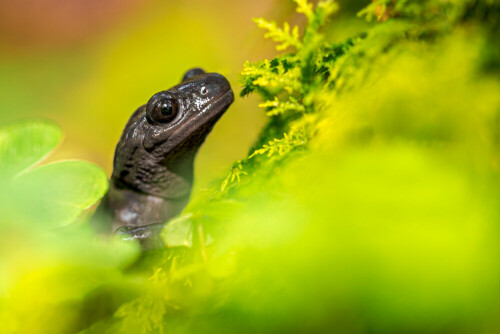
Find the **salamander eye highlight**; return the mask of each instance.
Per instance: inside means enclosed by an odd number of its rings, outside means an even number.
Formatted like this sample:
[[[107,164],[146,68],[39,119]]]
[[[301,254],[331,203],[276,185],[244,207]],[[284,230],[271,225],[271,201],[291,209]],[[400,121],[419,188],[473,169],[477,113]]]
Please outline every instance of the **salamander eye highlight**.
[[[171,103],[163,102],[165,103],[161,103],[161,112],[162,116],[166,117],[170,117],[173,113],[173,109]]]
[[[164,123],[169,122],[174,119],[177,114],[178,108],[176,102],[172,100],[168,99],[161,99],[157,100],[152,98],[148,104],[146,111],[148,118],[152,121],[159,123]]]
[[[208,89],[204,86],[203,86],[200,91],[202,95],[206,95],[208,93]]]

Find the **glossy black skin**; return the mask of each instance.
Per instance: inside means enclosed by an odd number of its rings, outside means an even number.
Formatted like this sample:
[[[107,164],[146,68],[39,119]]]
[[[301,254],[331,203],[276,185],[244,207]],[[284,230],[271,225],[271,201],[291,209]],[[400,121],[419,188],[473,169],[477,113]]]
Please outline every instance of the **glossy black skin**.
[[[186,73],[180,84],[168,90],[155,94],[146,105],[141,106],[130,118],[116,147],[113,173],[110,180],[110,188],[97,211],[102,220],[110,222],[103,228],[108,232],[115,231],[127,239],[139,239],[143,245],[156,247],[159,242],[158,233],[167,221],[181,212],[189,200],[193,181],[193,164],[196,153],[215,124],[235,99],[229,83],[222,75],[215,73],[206,73],[200,69],[192,69]]]

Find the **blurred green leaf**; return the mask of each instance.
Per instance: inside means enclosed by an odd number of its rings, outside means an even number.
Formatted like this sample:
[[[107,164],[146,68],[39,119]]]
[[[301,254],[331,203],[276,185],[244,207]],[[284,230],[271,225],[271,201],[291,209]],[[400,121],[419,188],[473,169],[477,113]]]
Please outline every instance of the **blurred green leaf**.
[[[108,188],[108,182],[106,174],[96,165],[82,161],[63,161],[39,167],[22,174],[14,181],[14,186],[24,193],[37,189],[35,199],[40,207],[47,208],[46,213],[49,214],[48,221],[57,222],[58,225],[69,223],[75,220],[82,212],[90,207],[103,197]]]
[[[88,224],[73,224],[61,227],[73,222],[106,193],[108,186],[106,174],[96,165],[83,161],[64,161],[36,167],[57,145],[62,137],[60,128],[48,122],[32,121],[15,124],[0,130],[0,315],[3,333],[49,333],[76,332],[87,326],[81,320],[82,310],[90,294],[114,293],[99,289],[106,285],[117,285],[130,286],[129,282],[121,276],[120,269],[134,260],[138,250],[135,244],[126,244],[109,240],[103,242],[98,240]],[[99,317],[99,310],[87,312],[84,317]],[[100,301],[100,306],[113,307],[113,300]]]
[[[193,242],[193,223],[191,219],[191,215],[185,215],[174,219],[169,222],[162,231],[162,238],[164,242],[167,247],[177,247],[182,246],[191,247]]]
[[[14,216],[27,218],[32,221],[53,225],[62,225],[72,222],[86,209],[93,205],[106,193],[108,186],[107,176],[100,168],[90,163],[82,161],[68,161],[55,163],[35,168],[34,166],[48,156],[61,140],[62,134],[61,129],[52,123],[41,121],[30,121],[16,124],[0,129],[0,176],[4,184],[0,198],[4,200],[4,207],[13,211]]]
[[[53,151],[60,141],[62,137],[62,130],[56,125],[46,121],[27,121],[0,128],[0,177],[5,178],[22,172],[40,162],[45,158]]]

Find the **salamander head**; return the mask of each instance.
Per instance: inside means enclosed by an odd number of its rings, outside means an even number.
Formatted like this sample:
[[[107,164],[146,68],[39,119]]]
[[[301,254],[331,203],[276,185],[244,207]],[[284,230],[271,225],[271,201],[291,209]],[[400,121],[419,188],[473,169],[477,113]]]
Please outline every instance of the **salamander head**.
[[[174,198],[189,195],[192,185],[194,156],[212,128],[234,100],[233,92],[227,79],[218,73],[206,73],[199,69],[194,69],[187,72],[180,84],[168,90],[159,92],[151,97],[148,103],[137,110],[130,119],[116,148],[112,180],[118,188],[126,188],[142,193],[167,198]]]

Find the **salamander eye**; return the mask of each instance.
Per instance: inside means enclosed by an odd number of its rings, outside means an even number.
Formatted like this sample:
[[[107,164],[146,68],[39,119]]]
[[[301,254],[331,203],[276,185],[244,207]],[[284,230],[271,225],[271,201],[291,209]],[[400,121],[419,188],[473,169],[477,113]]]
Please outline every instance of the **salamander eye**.
[[[159,123],[165,123],[169,122],[174,119],[177,114],[178,109],[177,104],[173,101],[169,99],[162,99],[158,100],[149,102],[146,111],[148,118],[153,121]]]
[[[200,91],[202,95],[206,95],[208,93],[208,89],[204,86],[203,86]]]

